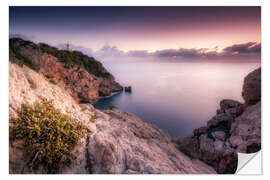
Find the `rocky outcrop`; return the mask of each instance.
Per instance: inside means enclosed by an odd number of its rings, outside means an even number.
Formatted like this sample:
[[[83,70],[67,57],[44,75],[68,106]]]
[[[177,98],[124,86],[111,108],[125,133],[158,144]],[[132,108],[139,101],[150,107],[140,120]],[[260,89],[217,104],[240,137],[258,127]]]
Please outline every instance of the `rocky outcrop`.
[[[112,110],[105,111],[106,114],[99,114],[102,118],[97,119],[96,123],[96,133],[88,137],[88,142],[87,151],[90,158],[91,170],[92,173],[110,173],[141,174],[145,173],[154,174],[173,174],[206,173],[215,173],[212,169],[197,160],[192,160],[178,150],[172,140],[172,138],[160,130],[149,124],[143,122],[134,115],[124,112],[123,112],[115,108]]]
[[[124,87],[125,92],[131,92],[132,90],[131,86],[128,86]]]
[[[237,168],[237,152],[246,153],[254,153],[261,149],[261,101],[260,92],[261,86],[260,69],[257,69],[249,74],[244,80],[243,91],[242,95],[245,101],[245,105],[233,100],[222,100],[215,116],[207,122],[207,126],[195,129],[192,136],[181,139],[178,141],[179,149],[188,155],[194,158],[197,158],[212,166],[219,173],[234,173]]]
[[[86,125],[90,130],[86,137],[82,138],[73,151],[74,154],[77,158],[70,166],[62,167],[59,173],[85,174],[88,173],[122,173],[133,174],[131,173],[172,174],[180,173],[189,174],[196,174],[217,173],[214,169],[199,160],[190,158],[178,150],[174,140],[165,133],[151,125],[143,122],[133,115],[116,109],[110,110],[104,112],[97,110],[90,104],[86,105],[79,104],[71,97],[69,93],[56,85],[48,82],[43,75],[36,72],[25,66],[21,67],[13,63],[9,63],[9,107],[10,117],[16,116],[16,110],[23,103],[33,103],[45,97],[49,100],[53,100],[54,106],[62,112],[71,116]],[[21,141],[10,142],[9,149],[9,172],[13,174],[30,173],[47,173],[43,168],[36,171],[28,168],[27,164],[25,164],[23,155],[21,150],[17,148]]]
[[[123,88],[115,81],[113,76],[103,68],[102,64],[91,58],[77,51],[73,52],[59,50],[53,47],[46,45],[42,44],[38,45],[34,43],[17,38],[10,40],[10,60],[14,62],[20,62],[24,64],[29,66],[45,76],[47,80],[53,84],[56,84],[66,91],[78,102],[93,102],[97,100],[99,96],[106,96],[111,94],[112,92],[121,91]],[[84,64],[78,64],[84,61]]]
[[[242,95],[244,99],[246,104],[249,105],[255,104],[257,102],[261,100],[261,68],[258,69],[250,73],[245,77],[243,87]]]

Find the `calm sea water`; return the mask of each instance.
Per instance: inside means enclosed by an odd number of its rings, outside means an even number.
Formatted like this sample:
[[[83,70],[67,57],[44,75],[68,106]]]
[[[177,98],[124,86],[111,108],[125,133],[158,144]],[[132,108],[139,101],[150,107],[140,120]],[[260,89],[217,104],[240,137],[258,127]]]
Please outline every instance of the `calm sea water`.
[[[242,102],[241,92],[244,78],[248,73],[260,66],[260,63],[202,63],[196,62],[192,63],[176,62],[178,63],[155,62],[105,62],[104,65],[115,77],[118,82],[124,86],[132,85],[132,93],[128,93],[122,92],[106,98],[102,98],[93,105],[97,108],[106,110],[109,105],[114,105],[123,110],[135,114],[144,121],[154,124],[165,131],[169,134],[176,137],[184,137],[192,134],[193,129],[197,128],[206,124],[209,119],[214,116],[216,111],[219,107],[219,102],[223,99],[233,99]]]

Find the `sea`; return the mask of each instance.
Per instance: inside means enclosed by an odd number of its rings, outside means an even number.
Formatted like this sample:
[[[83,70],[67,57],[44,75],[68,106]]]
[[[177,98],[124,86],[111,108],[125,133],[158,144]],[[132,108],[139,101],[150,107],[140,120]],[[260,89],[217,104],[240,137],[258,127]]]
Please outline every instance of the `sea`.
[[[131,113],[139,117],[145,122],[151,123],[169,134],[177,138],[182,138],[191,135],[194,129],[203,126],[215,115],[216,111],[219,107],[219,102],[224,99],[231,99],[243,102],[241,94],[244,78],[247,74],[260,66],[260,62],[152,62],[120,61],[122,62],[102,62],[106,69],[113,74],[117,82],[124,86],[132,86],[132,92],[120,92],[108,97],[101,97],[94,105],[95,107],[102,110],[108,109],[108,106],[113,105],[120,109]]]

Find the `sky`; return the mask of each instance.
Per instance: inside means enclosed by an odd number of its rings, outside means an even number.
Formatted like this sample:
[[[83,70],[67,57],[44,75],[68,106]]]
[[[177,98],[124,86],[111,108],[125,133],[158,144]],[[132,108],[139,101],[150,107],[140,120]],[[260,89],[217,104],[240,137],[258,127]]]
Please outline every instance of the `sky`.
[[[57,47],[64,48],[67,41],[69,41],[74,49],[80,50],[85,53],[102,59],[136,57],[142,58],[149,57],[169,58],[170,59],[187,58],[194,59],[199,58],[260,59],[261,35],[261,11],[260,7],[185,7],[180,7],[9,7],[10,17],[9,22],[10,36],[18,36],[38,42],[44,42]]]

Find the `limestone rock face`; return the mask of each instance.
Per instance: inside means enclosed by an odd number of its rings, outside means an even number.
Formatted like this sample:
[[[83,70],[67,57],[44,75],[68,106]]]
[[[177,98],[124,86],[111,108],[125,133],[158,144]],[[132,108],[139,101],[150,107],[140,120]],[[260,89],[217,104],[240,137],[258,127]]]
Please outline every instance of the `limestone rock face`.
[[[50,83],[56,84],[60,87],[66,91],[78,102],[93,102],[97,100],[99,96],[109,96],[112,92],[121,91],[122,87],[115,81],[113,76],[103,68],[104,73],[109,74],[105,77],[98,77],[93,74],[89,73],[83,66],[79,66],[71,63],[64,63],[56,57],[50,54],[43,52],[39,47],[39,46],[33,43],[28,45],[23,39],[19,39],[12,42],[12,49],[10,49],[11,61],[13,60],[15,54],[21,58],[27,59],[36,68],[38,72],[43,74]],[[77,51],[74,55],[79,54]]]
[[[259,101],[261,100],[261,68],[259,68],[252,72],[247,75],[244,80],[242,95],[244,99],[246,104],[249,105],[254,104]]]
[[[213,169],[201,162],[198,164],[198,160],[192,160],[178,150],[172,140],[172,138],[160,130],[149,124],[143,122],[135,116],[117,109],[104,111],[106,112],[98,114],[106,118],[99,118],[95,123],[97,128],[96,133],[88,137],[88,142],[87,151],[89,152],[89,156],[91,167],[91,173],[131,173],[170,174],[201,173],[214,173]]]
[[[246,149],[246,151],[250,153],[259,151],[260,150],[261,144],[261,102],[259,102],[254,105],[247,107],[245,111],[241,116],[237,117],[231,127],[231,132],[232,137],[237,137],[237,139],[242,139],[242,143],[241,140],[239,143],[239,140],[237,146],[242,146],[242,148]]]
[[[103,112],[95,109],[92,105],[87,104],[78,104],[70,94],[58,86],[48,82],[43,75],[36,72],[25,66],[21,67],[16,64],[9,63],[9,103],[10,117],[16,116],[16,109],[20,107],[22,103],[33,103],[43,97],[53,101],[54,106],[60,110],[88,126],[91,132],[85,137],[81,139],[79,144],[74,148],[73,153],[77,158],[70,166],[61,168],[59,173],[69,174],[108,173],[122,173],[131,174],[136,173],[165,174],[200,174],[217,173],[214,169],[199,160],[191,159],[187,156],[178,150],[177,145],[173,139],[165,133],[149,124],[143,122],[134,115],[115,109]],[[24,161],[22,151],[16,148],[22,142],[18,141],[13,141],[9,146],[9,172],[12,174],[37,173],[46,173],[42,168],[38,171],[34,171],[28,168]],[[96,121],[90,121],[94,116]]]
[[[206,126],[194,130],[193,136],[178,140],[179,148],[182,152],[192,157],[199,159],[215,168],[218,173],[234,173],[237,168],[237,152],[246,153],[253,153],[259,151],[261,147],[261,112],[260,91],[257,90],[260,89],[260,69],[249,74],[245,79],[243,90],[243,96],[246,102],[245,106],[241,103],[236,101],[227,99],[220,102],[220,109],[218,109],[216,115],[208,121]]]
[[[45,98],[49,100],[53,100],[54,106],[62,112],[69,115],[73,118],[78,120],[88,126],[91,132],[95,132],[95,128],[94,124],[90,123],[89,119],[95,116],[95,108],[91,105],[80,105],[65,91],[61,88],[56,85],[50,83],[41,75],[27,67],[26,66],[22,67],[18,66],[17,64],[9,63],[9,112],[10,118],[16,116],[16,110],[21,107],[21,104],[26,103],[32,104],[36,101],[38,101],[42,98]],[[23,155],[21,151],[16,148],[19,142],[16,141],[12,143],[10,143],[9,149],[9,168],[10,173],[20,174],[23,173],[35,173],[29,169],[23,160]],[[80,146],[76,147],[74,151],[83,151],[83,144],[85,144],[85,140],[81,140]],[[78,158],[78,161],[85,161],[82,159]],[[37,173],[46,173],[42,171],[40,172],[34,172]],[[81,154],[78,153],[79,158]]]

